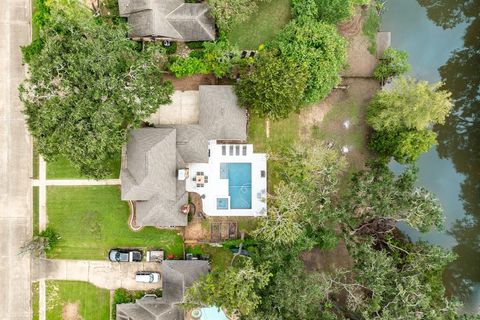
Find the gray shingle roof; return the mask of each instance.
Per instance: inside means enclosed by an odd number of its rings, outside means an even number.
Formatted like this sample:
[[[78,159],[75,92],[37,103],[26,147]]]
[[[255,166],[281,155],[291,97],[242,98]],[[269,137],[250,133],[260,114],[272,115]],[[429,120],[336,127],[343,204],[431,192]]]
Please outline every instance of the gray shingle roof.
[[[116,315],[117,320],[184,320],[184,312],[177,305],[165,303],[162,298],[156,298],[147,296],[137,300],[136,303],[117,304]]]
[[[176,128],[143,128],[132,131],[126,149],[126,153],[123,158],[121,174],[122,200],[136,200],[136,223],[141,226],[161,226],[166,227],[187,225],[187,216],[180,212],[181,206],[188,202],[188,196],[185,189],[184,183],[178,181],[176,175],[178,162],[183,163],[182,159],[177,160],[176,139]]]
[[[197,260],[167,260],[162,263],[162,297],[158,298],[147,296],[137,300],[135,303],[117,304],[116,315],[118,320],[184,320],[184,311],[176,305],[182,303],[186,288],[190,286],[202,276],[208,273],[209,266],[207,261]]]
[[[199,86],[200,115],[199,123],[205,133],[206,138],[209,140],[213,139],[218,140],[247,140],[246,130],[247,122],[246,111],[238,106],[237,99],[232,86],[226,85],[207,85],[205,86]]]
[[[122,184],[122,200],[129,200],[136,201],[136,223],[140,226],[156,226],[160,227],[181,226],[187,226],[187,217],[180,212],[181,206],[187,203],[187,194],[184,181],[179,181],[176,176],[177,169],[185,168],[188,163],[207,163],[209,158],[208,151],[208,140],[246,140],[246,111],[237,105],[237,99],[232,86],[200,86],[199,91],[200,108],[198,125],[176,125],[137,129],[132,131],[122,162],[121,180]]]
[[[156,194],[161,193],[164,200],[175,201],[176,197],[175,184],[176,186],[176,133],[175,129],[169,128],[142,128],[131,132],[129,141],[127,145],[126,154],[123,159],[121,175],[122,183],[122,200],[149,200]]]
[[[215,23],[209,12],[209,9],[206,3],[185,3],[181,0],[118,0],[119,3],[120,15],[127,18],[131,27],[130,37],[148,37],[150,36],[163,37],[187,41],[215,40]]]

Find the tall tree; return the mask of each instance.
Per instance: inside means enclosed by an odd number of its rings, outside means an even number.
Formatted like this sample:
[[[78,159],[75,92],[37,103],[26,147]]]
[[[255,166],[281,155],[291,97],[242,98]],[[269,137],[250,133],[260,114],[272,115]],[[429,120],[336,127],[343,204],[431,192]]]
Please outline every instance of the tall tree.
[[[307,72],[305,66],[291,59],[283,59],[268,52],[264,52],[259,55],[254,65],[248,67],[242,71],[240,81],[235,88],[240,104],[258,115],[272,119],[286,118],[291,112],[299,110],[302,105],[302,100],[307,78]]]
[[[435,124],[443,124],[453,105],[450,99],[451,93],[441,89],[441,83],[431,85],[425,81],[418,81],[412,78],[406,78],[402,77],[394,80],[391,88],[378,92],[374,97],[368,107],[367,114],[367,121],[375,131],[370,140],[370,148],[388,158],[392,156],[399,162],[403,163],[414,162],[422,152],[427,151],[436,141],[436,136],[431,130],[431,126]]]
[[[277,51],[279,56],[284,60],[291,59],[299,65],[303,65],[308,72],[307,82],[303,97],[303,103],[308,104],[318,102],[329,94],[333,87],[340,82],[339,72],[343,69],[346,63],[346,42],[338,33],[334,25],[316,21],[311,19],[301,19],[299,20],[292,20],[280,33],[273,42],[269,45],[269,49]]]
[[[215,306],[222,309],[229,315],[247,315],[253,312],[262,299],[255,291],[266,286],[271,276],[265,266],[255,267],[249,258],[245,258],[241,266],[237,267],[232,266],[222,271],[213,271],[187,289],[184,301],[187,308],[203,306]]]
[[[423,232],[427,232],[434,228],[442,228],[444,221],[443,209],[437,199],[424,188],[415,187],[417,168],[410,167],[400,175],[397,178],[384,162],[369,163],[369,169],[354,174],[350,185],[348,194],[343,204],[353,218],[354,234],[378,220],[382,220],[393,228],[396,222],[402,221]]]
[[[148,46],[143,52],[138,44],[126,38],[127,27],[125,23],[113,24],[94,17],[89,10],[77,1],[54,0],[49,2],[49,16],[41,31],[41,49],[28,57],[29,77],[20,85],[20,97],[24,104],[28,127],[37,144],[38,151],[48,162],[58,156],[63,156],[84,174],[96,178],[101,178],[110,173],[109,160],[118,155],[122,146],[127,140],[127,133],[130,128],[137,126],[162,104],[168,103],[173,89],[170,83],[162,82],[162,67],[165,60],[163,49],[154,45]]]
[[[403,77],[393,81],[391,90],[387,90],[379,91],[372,100],[368,108],[367,117],[368,122],[376,131],[389,130],[406,129],[423,130],[434,124],[443,124],[452,107],[452,103],[450,99],[451,93],[440,89],[442,83],[438,83],[431,85],[425,81],[418,81],[413,78]]]

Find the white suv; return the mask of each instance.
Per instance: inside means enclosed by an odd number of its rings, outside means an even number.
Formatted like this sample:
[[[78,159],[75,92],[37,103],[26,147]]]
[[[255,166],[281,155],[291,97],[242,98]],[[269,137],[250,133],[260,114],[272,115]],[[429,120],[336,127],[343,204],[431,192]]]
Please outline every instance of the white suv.
[[[155,283],[159,282],[160,278],[160,274],[156,272],[150,272],[145,271],[141,272],[137,272],[135,278],[135,279],[137,282],[146,283]]]

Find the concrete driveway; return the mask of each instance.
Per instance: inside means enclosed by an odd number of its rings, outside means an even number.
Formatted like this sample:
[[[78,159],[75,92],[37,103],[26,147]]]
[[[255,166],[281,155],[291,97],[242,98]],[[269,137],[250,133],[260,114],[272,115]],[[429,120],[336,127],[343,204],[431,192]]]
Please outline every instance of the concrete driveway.
[[[10,320],[16,320],[31,319],[30,256],[18,256],[19,248],[26,240],[31,238],[32,233],[31,218],[32,214],[31,197],[31,184],[30,180],[32,167],[31,140],[26,129],[24,117],[21,112],[22,105],[18,97],[18,86],[25,76],[25,69],[21,63],[21,55],[20,46],[30,43],[31,35],[31,5],[29,0],[1,0],[0,5],[0,311],[1,319]]]
[[[113,290],[119,288],[124,288],[130,290],[145,290],[161,288],[161,281],[151,284],[135,282],[135,274],[139,271],[153,271],[161,273],[161,264],[156,262],[123,263],[106,261],[63,260],[38,259],[33,262],[33,271],[32,278],[35,280],[66,280],[85,281],[93,284],[98,287]]]
[[[199,120],[199,91],[180,91],[176,90],[171,97],[173,103],[166,105],[162,105],[147,121],[156,125],[181,124],[198,124]]]

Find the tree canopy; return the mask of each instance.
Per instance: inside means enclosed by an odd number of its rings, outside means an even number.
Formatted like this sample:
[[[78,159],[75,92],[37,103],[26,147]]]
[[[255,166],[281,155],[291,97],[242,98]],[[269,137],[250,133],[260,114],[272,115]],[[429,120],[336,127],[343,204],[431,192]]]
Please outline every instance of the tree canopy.
[[[319,101],[328,95],[334,86],[340,82],[339,72],[342,70],[346,62],[346,42],[344,38],[339,35],[334,25],[329,24],[308,19],[301,19],[291,21],[268,47],[269,50],[273,50],[280,57],[284,60],[291,59],[299,65],[303,65],[308,72],[306,83],[306,87],[303,96],[303,104],[309,104],[314,103]]]
[[[267,0],[208,0],[207,2],[210,7],[212,11],[212,14],[215,19],[217,24],[222,31],[227,32],[236,24],[244,22],[248,19],[248,17],[256,11],[257,7],[257,3],[260,1],[269,1]]]
[[[48,162],[58,156],[63,156],[84,174],[96,178],[101,178],[110,173],[108,163],[114,156],[118,156],[122,146],[127,140],[127,133],[130,128],[137,126],[161,105],[169,102],[173,89],[171,84],[162,81],[162,67],[165,60],[163,48],[150,44],[143,52],[138,44],[126,38],[127,27],[125,23],[112,24],[95,17],[88,9],[77,1],[49,1],[49,14],[41,30],[41,47],[28,57],[29,77],[20,85],[20,97],[25,106],[25,112],[29,129],[36,142],[38,151]]]
[[[355,5],[359,5],[368,4],[368,0],[292,0],[292,9],[294,17],[312,18],[324,22],[333,24],[347,20],[352,17],[355,9]]]
[[[384,52],[380,61],[374,71],[375,78],[383,83],[387,81],[388,79],[402,75],[410,70],[410,66],[408,63],[408,53],[405,51],[398,50],[391,48],[387,48]]]
[[[450,99],[451,93],[441,89],[441,83],[430,84],[426,81],[419,81],[410,77],[402,77],[393,81],[391,90],[387,90],[379,91],[374,97],[368,108],[367,115],[368,122],[376,131],[387,130],[408,129],[421,130],[425,129],[434,124],[443,124],[452,107],[452,103]]]
[[[269,280],[270,275],[265,266],[255,267],[250,259],[246,258],[242,261],[242,267],[237,267],[231,266],[221,271],[213,271],[187,289],[184,301],[187,308],[203,306],[203,307],[214,306],[222,309],[229,315],[248,315],[257,307],[261,300],[261,297],[257,295],[256,291],[266,286]]]
[[[443,124],[453,105],[450,99],[451,93],[441,89],[441,82],[431,85],[425,81],[418,81],[412,78],[401,77],[393,81],[391,89],[381,91],[376,94],[369,105],[367,111],[367,121],[375,130],[370,140],[370,146],[372,150],[388,158],[392,156],[400,163],[410,163],[415,161],[421,153],[425,152],[436,143],[436,134],[430,130],[434,124]]]
[[[236,87],[236,91],[240,104],[258,115],[272,119],[286,118],[293,111],[299,110],[302,105],[302,99],[305,88],[307,76],[307,72],[305,66],[292,59],[283,59],[268,52],[263,52],[256,58],[255,64],[244,69],[241,74],[241,79]]]

